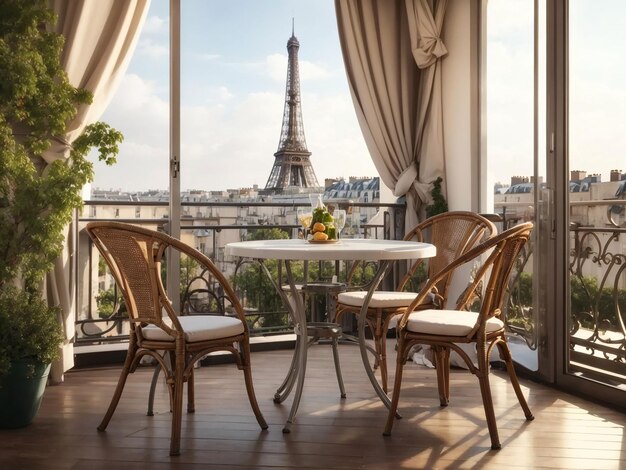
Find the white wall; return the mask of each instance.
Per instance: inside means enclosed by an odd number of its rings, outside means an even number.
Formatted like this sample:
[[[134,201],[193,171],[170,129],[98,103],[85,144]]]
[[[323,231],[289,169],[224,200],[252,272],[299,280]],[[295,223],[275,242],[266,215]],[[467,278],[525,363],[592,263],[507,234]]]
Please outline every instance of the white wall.
[[[443,30],[443,40],[448,52],[442,63],[443,110],[444,118],[444,144],[446,159],[446,181],[449,210],[471,210],[478,211],[478,190],[479,186],[478,163],[479,155],[478,150],[478,88],[477,77],[478,63],[471,63],[476,62],[478,42],[475,24],[473,34],[472,25],[472,18],[478,18],[477,8],[480,2],[465,0],[451,0],[448,5]]]

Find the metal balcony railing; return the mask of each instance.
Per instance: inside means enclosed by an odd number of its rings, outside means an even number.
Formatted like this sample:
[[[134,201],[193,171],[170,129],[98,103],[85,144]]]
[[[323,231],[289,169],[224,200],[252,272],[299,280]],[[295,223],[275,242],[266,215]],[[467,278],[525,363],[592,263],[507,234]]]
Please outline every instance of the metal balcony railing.
[[[614,375],[616,382],[623,383],[626,376],[626,330],[625,326],[626,294],[626,210],[622,201],[579,201],[571,205],[573,223],[570,228],[570,356],[574,367],[597,370]],[[228,277],[234,285],[247,313],[252,335],[269,335],[291,331],[287,312],[259,265],[236,259],[225,259],[223,247],[227,242],[238,241],[257,230],[283,229],[290,237],[297,237],[299,227],[296,222],[297,205],[276,203],[184,203],[186,215],[181,219],[182,238],[208,255]],[[98,344],[125,341],[128,331],[123,304],[117,293],[114,284],[82,229],[88,221],[110,219],[135,223],[158,229],[165,229],[168,221],[166,203],[109,202],[120,209],[116,217],[106,217],[107,212],[80,218],[78,226],[78,248],[76,344]],[[504,316],[508,331],[525,341],[530,349],[538,347],[538,323],[532,296],[532,255],[534,247],[532,241],[526,247],[511,278],[508,298]],[[191,314],[213,310],[222,297],[212,282],[183,261],[181,265],[181,302],[184,312]],[[404,231],[403,220],[404,204],[361,204],[350,205],[351,212],[384,210],[387,214],[381,226],[366,226],[367,217],[356,216],[347,231],[354,236],[367,237],[383,234],[385,238],[401,238]],[[524,202],[495,206],[504,216],[499,228],[504,228],[533,213],[532,206]],[[310,264],[309,279],[329,279],[335,274],[339,280],[345,279],[347,266],[342,263]],[[278,286],[282,284],[283,275],[279,264],[269,265]],[[86,202],[86,214],[93,205],[103,212],[104,202]],[[130,207],[128,217],[124,217],[124,207]],[[392,277],[387,287],[395,285]]]
[[[246,312],[252,335],[270,335],[292,331],[286,309],[265,274],[257,264],[245,260],[227,259],[224,255],[225,243],[242,240],[262,230],[265,237],[281,234],[290,238],[297,237],[300,226],[296,220],[298,204],[288,203],[194,202],[182,204],[184,214],[181,218],[181,239],[205,254],[225,273],[234,286]],[[75,341],[77,345],[91,345],[127,341],[129,328],[125,308],[111,275],[83,229],[88,222],[94,220],[112,220],[142,225],[154,229],[167,231],[168,217],[168,203],[144,203],[132,201],[85,201],[84,217],[80,217],[77,229],[78,249],[76,255],[78,261],[76,291],[78,302]],[[344,232],[345,236],[370,238],[383,234],[387,237],[403,233],[404,204],[354,203],[339,203],[350,212]],[[181,263],[180,283],[181,306],[184,314],[226,311],[222,294],[210,278],[183,259]],[[334,275],[343,280],[347,267],[342,263],[312,263],[309,267],[309,279],[329,279]],[[282,285],[284,276],[279,265],[274,264],[269,267],[278,285]],[[382,225],[368,225],[367,221],[379,210],[385,211]],[[392,228],[390,213],[394,214],[396,222]]]
[[[570,206],[569,299],[569,362],[571,370],[583,372],[588,376],[596,376],[620,386],[626,386],[626,200],[590,200],[572,202]],[[531,262],[534,245],[530,242],[510,280],[509,297],[505,313],[505,320],[508,330],[523,339],[531,349],[536,349],[538,342],[538,321],[534,311],[532,295],[532,273]],[[519,208],[528,211],[528,203],[501,204],[501,212],[509,215],[509,223],[518,219]]]

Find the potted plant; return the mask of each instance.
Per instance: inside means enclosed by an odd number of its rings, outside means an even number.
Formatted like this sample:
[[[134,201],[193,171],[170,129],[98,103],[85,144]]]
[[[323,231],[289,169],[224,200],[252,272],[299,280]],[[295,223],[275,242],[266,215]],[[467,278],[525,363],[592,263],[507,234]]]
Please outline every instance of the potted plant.
[[[51,363],[58,353],[59,345],[63,339],[60,323],[57,320],[57,308],[49,306],[41,297],[16,288],[10,285],[0,289],[0,427],[12,428],[25,426],[32,421],[40,405]]]
[[[114,163],[122,137],[119,132],[100,122],[91,125],[72,143],[69,159],[58,159],[51,164],[43,158],[52,138],[66,135],[68,123],[75,117],[78,105],[90,103],[92,96],[88,91],[76,88],[70,84],[60,62],[64,37],[45,28],[56,20],[45,0],[30,1],[8,0],[3,2],[0,17],[0,137],[0,388],[5,394],[20,381],[13,375],[22,370],[27,381],[37,375],[48,376],[38,372],[42,362],[46,367],[53,359],[62,339],[57,320],[58,310],[42,300],[43,279],[63,249],[65,228],[72,219],[74,211],[82,205],[82,187],[92,179],[93,167],[87,156],[92,147],[97,147],[100,159],[110,164]],[[16,407],[12,400],[3,399],[0,394],[0,428],[29,424],[27,418],[3,424],[1,406]]]

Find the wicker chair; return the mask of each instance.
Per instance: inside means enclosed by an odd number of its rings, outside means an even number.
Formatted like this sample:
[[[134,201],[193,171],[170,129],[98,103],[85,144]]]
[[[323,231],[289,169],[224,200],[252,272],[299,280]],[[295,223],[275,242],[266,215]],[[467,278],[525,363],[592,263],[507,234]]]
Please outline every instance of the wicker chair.
[[[92,222],[87,225],[87,231],[107,263],[124,298],[130,321],[130,342],[125,362],[109,407],[97,430],[105,430],[117,406],[129,374],[134,372],[143,356],[152,356],[165,373],[170,395],[170,402],[172,413],[170,455],[178,455],[180,451],[183,395],[183,386],[187,381],[188,391],[187,412],[194,412],[194,364],[208,353],[215,351],[226,351],[232,353],[239,369],[243,370],[247,394],[254,413],[261,428],[266,429],[267,425],[258,406],[253,387],[250,361],[249,332],[240,303],[225,277],[206,256],[176,239],[161,233],[127,224],[112,222]],[[201,267],[206,268],[217,284],[223,289],[226,305],[232,310],[232,314],[178,316],[173,309],[165,291],[161,277],[161,265],[168,251],[176,250],[199,263]],[[165,354],[169,354],[170,365],[165,360]]]
[[[430,242],[437,247],[437,254],[434,258],[416,260],[409,268],[394,291],[375,291],[368,305],[367,322],[373,337],[377,359],[381,374],[381,384],[384,391],[388,392],[388,384],[386,356],[386,338],[390,323],[394,318],[403,313],[417,295],[418,287],[413,291],[407,291],[415,274],[423,263],[427,263],[426,279],[430,279],[457,258],[481,242],[497,233],[495,225],[483,216],[472,212],[460,211],[452,211],[433,216],[419,224],[404,237],[405,240]],[[346,313],[359,314],[368,290],[356,290],[338,294],[336,323],[340,323],[341,317]],[[438,279],[436,293],[425,300],[418,308],[444,308],[453,272],[449,272],[446,276]]]
[[[433,348],[435,355],[440,405],[447,406],[450,398],[449,381],[449,366],[450,350],[456,351],[479,381],[491,442],[491,449],[499,449],[501,445],[499,440],[489,381],[489,358],[495,346],[505,364],[513,387],[527,420],[534,419],[520,387],[507,343],[503,321],[499,318],[508,285],[509,276],[521,250],[529,238],[533,225],[529,222],[514,227],[488,240],[460,257],[430,280],[401,317],[398,326],[398,350],[393,395],[384,434],[390,434],[398,404],[401,388],[403,367],[413,346],[417,344],[428,344]],[[481,282],[486,283],[479,312],[467,311],[473,300],[474,289],[468,289],[460,299],[455,310],[413,310],[436,289],[439,282],[461,265],[472,262],[482,256],[488,256],[475,277],[474,286]],[[458,344],[475,344],[477,351],[477,365]],[[488,280],[483,279],[490,269]]]

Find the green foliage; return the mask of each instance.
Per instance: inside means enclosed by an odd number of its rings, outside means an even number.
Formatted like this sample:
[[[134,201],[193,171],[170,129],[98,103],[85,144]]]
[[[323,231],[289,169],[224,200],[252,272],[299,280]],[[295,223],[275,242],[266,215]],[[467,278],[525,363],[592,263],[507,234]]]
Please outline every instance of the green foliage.
[[[182,255],[180,261],[180,273],[179,280],[180,284],[179,288],[181,297],[181,301],[184,301],[183,297],[192,279],[200,274],[199,270],[200,264],[194,259],[185,255]]]
[[[525,272],[520,272],[517,281],[513,289],[513,294],[520,304],[524,306],[532,306],[533,302],[532,283],[533,278],[532,274]]]
[[[288,233],[284,229],[276,228],[269,228],[251,229],[245,238],[246,241],[255,240],[262,240],[285,239],[289,239],[290,237]]]
[[[105,275],[108,271],[108,267],[104,257],[99,257],[98,260],[98,276],[101,277]]]
[[[183,304],[185,300],[185,295],[190,282],[195,277],[200,275],[201,273],[199,269],[200,265],[196,260],[185,255],[181,255],[180,261],[179,292],[181,304]],[[167,258],[163,257],[161,264],[161,278],[163,285],[167,285]]]
[[[426,263],[422,263],[417,266],[415,272],[411,276],[404,288],[404,291],[409,292],[420,292],[422,288],[428,279],[428,274],[427,267]]]
[[[610,287],[604,287],[600,293],[597,278],[588,276],[581,277],[570,276],[570,309],[572,317],[578,319],[584,328],[594,328],[594,304],[597,300],[598,322],[602,323],[609,329],[615,329],[619,331],[617,315],[614,302],[614,290]],[[532,294],[533,275],[522,271],[512,293],[513,305],[523,307],[529,307],[533,305]],[[616,293],[618,305],[622,311],[626,305],[626,290],[619,289]],[[515,318],[510,318],[513,312],[509,312],[509,321],[515,322]]]
[[[287,325],[288,320],[283,303],[272,283],[261,267],[256,264],[250,264],[234,277],[233,282],[244,301],[246,306],[255,308],[262,313],[277,313],[276,315],[266,316],[262,323],[264,327]],[[286,239],[290,238],[287,232],[278,228],[262,228],[249,231],[246,240],[257,240]],[[278,262],[274,260],[268,260],[264,263],[271,274],[273,280],[278,283]],[[301,263],[291,263],[295,279],[304,279],[303,268]]]
[[[76,115],[79,106],[91,103],[92,93],[71,85],[60,61],[64,39],[47,26],[57,21],[46,0],[0,0],[0,103],[0,291],[2,295],[0,310],[0,360],[4,361],[25,356],[32,356],[49,363],[62,340],[56,318],[56,312],[39,299],[38,289],[42,279],[62,250],[64,239],[64,229],[72,219],[73,211],[82,206],[81,188],[93,178],[93,167],[86,157],[93,146],[98,148],[99,158],[109,164],[115,161],[122,135],[104,123],[92,124],[73,142],[67,160],[43,155],[49,149],[51,140],[62,141],[68,130],[68,125]]]
[[[90,103],[92,98],[89,92],[72,86],[61,66],[60,59],[64,37],[46,30],[42,25],[55,21],[54,14],[48,10],[46,0],[3,0],[0,22],[0,141],[0,287],[17,280],[27,287],[34,287],[52,266],[53,261],[61,252],[64,240],[64,228],[72,219],[73,210],[82,206],[81,192],[84,185],[93,179],[93,164],[86,159],[91,147],[98,147],[99,158],[109,164],[114,162],[123,135],[103,123],[96,123],[89,126],[72,144],[69,162],[60,159],[48,164],[41,155],[50,147],[50,140],[66,133],[67,125],[76,114],[78,105]]]
[[[594,304],[597,301],[598,322],[603,324],[604,328],[611,330],[620,331],[619,325],[618,314],[615,307],[615,296],[621,312],[624,312],[626,307],[626,290],[619,289],[615,293],[612,287],[605,287],[599,292],[598,280],[594,277],[585,277],[570,276],[570,282],[571,296],[570,305],[572,316],[578,319],[583,327],[589,328],[593,328],[594,324],[594,320],[593,313],[595,309]],[[626,315],[622,314],[622,321],[626,320]]]
[[[234,284],[242,294],[246,301],[248,306],[255,308],[260,312],[273,312],[284,311],[284,305],[267,275],[263,271],[261,267],[255,264],[251,264],[234,277]],[[277,282],[278,274],[278,262],[275,260],[266,260],[265,265],[271,273],[273,279]],[[284,322],[284,318],[273,323]],[[263,326],[271,326],[266,321]]]
[[[426,213],[427,217],[431,217],[438,214],[443,213],[448,211],[448,205],[446,200],[442,192],[441,185],[443,181],[442,177],[438,177],[434,182],[432,182],[433,187],[431,191],[432,200],[432,204],[426,207]]]
[[[22,359],[29,359],[46,364],[51,363],[56,357],[58,353],[58,348],[63,339],[61,327],[57,320],[58,308],[49,307],[41,298],[37,292],[28,293],[10,285],[0,288],[0,376],[8,372],[12,361]]]
[[[113,314],[115,306],[116,300],[115,289],[111,287],[110,289],[104,290],[99,291],[96,297],[96,300],[98,315],[101,318],[109,318]]]
[[[98,316],[103,319],[109,318],[118,310],[122,316],[127,316],[126,306],[125,305],[122,296],[116,292],[115,288],[112,287],[106,290],[100,291],[96,297],[96,301],[98,312]]]
[[[525,314],[533,305],[533,291],[532,286],[533,278],[532,274],[525,272],[520,272],[515,283],[512,287],[507,315],[507,320],[510,324],[529,331],[532,329],[532,318]]]

